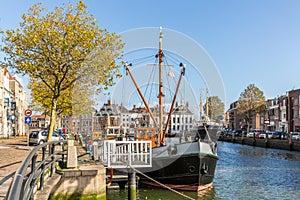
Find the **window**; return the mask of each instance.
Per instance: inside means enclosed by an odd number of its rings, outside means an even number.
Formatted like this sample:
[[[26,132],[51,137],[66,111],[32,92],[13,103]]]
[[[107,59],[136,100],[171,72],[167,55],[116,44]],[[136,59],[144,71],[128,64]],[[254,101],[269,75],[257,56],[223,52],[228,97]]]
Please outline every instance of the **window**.
[[[294,101],[294,105],[298,105],[298,99],[295,98]]]
[[[294,117],[297,118],[298,118],[298,114],[299,116],[298,111],[299,110],[295,110],[294,113]]]

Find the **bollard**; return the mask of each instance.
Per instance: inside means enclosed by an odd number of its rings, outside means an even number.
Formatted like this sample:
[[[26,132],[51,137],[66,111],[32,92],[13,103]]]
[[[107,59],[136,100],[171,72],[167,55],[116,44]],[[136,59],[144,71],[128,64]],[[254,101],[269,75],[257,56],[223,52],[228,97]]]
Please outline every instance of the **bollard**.
[[[129,169],[128,172],[128,200],[136,200],[136,175],[135,171],[134,171],[131,169]]]

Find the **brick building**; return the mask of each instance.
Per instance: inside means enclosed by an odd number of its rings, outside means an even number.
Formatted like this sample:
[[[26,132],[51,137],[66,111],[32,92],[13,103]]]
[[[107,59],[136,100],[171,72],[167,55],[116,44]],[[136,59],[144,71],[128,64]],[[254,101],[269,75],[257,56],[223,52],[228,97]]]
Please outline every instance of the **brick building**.
[[[266,100],[266,113],[257,114],[253,116],[252,121],[250,124],[250,129],[262,129],[270,131],[300,132],[300,89],[298,89],[289,91],[284,95]],[[226,113],[226,122],[227,128],[234,129],[240,129],[245,127],[243,120],[239,119],[237,114],[236,107],[237,101],[230,105],[230,107]]]

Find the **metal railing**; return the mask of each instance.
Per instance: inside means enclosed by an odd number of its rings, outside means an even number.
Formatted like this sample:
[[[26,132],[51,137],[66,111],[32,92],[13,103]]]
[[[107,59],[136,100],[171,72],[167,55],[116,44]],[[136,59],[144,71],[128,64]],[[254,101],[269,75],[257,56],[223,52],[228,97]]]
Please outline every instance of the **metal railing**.
[[[66,141],[53,141],[51,142],[45,143],[34,148],[28,155],[22,163],[16,172],[6,197],[7,200],[26,200],[34,198],[34,193],[35,189],[42,190],[44,189],[44,184],[45,176],[48,175],[51,177],[55,171],[55,163],[59,161],[64,161],[65,158],[64,153],[65,149],[64,149]]]
[[[109,168],[128,168],[135,167],[133,168],[146,167],[152,167],[152,141],[122,141],[108,140],[104,140],[102,144],[99,147],[99,154],[100,160],[103,164]]]

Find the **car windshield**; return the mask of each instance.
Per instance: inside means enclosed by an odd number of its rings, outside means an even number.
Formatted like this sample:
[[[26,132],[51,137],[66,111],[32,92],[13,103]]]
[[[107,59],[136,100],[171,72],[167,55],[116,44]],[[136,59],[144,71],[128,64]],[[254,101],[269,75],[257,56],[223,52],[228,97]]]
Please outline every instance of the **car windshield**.
[[[54,132],[53,131],[52,136],[57,137],[60,135],[56,132]]]
[[[42,131],[41,135],[42,133],[42,136],[47,136],[48,134],[48,132],[46,131]]]
[[[33,131],[35,132],[30,133],[29,138],[37,138],[38,137],[38,133],[40,132],[37,131]]]

